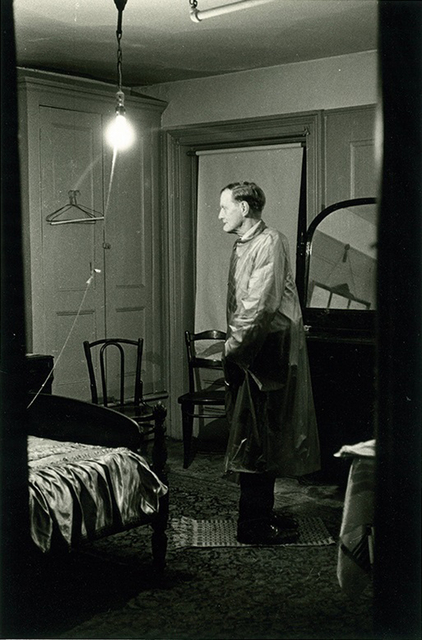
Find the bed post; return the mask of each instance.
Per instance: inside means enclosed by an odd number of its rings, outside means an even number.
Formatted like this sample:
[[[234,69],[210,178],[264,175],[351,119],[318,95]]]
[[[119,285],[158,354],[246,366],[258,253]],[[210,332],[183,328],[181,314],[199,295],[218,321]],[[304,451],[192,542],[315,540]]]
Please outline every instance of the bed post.
[[[169,492],[160,498],[160,507],[158,512],[152,523],[153,530],[152,539],[152,548],[154,568],[159,572],[163,571],[166,565],[167,537],[166,531],[168,523],[169,509]],[[165,469],[167,458],[167,452],[165,434],[166,433],[165,420],[167,413],[166,409],[160,402],[153,407],[155,425],[152,455],[152,469],[163,483],[168,486],[167,475]]]

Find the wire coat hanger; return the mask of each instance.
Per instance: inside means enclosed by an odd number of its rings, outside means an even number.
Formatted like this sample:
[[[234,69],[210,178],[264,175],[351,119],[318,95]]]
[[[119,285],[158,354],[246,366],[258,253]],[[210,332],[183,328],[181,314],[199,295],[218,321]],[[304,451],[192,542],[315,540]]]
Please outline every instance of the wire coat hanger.
[[[69,199],[69,203],[61,207],[46,217],[47,222],[52,225],[78,223],[94,223],[98,220],[104,220],[104,215],[83,205],[78,204],[76,199],[80,192],[79,190],[68,190]],[[67,212],[76,211],[84,213],[84,217],[68,218],[60,218]]]

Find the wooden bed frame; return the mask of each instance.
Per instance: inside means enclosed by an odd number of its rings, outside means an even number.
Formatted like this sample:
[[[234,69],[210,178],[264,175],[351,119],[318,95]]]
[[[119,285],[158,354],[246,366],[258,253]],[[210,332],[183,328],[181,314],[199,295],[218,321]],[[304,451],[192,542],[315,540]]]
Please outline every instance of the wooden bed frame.
[[[165,469],[167,455],[165,437],[165,428],[166,408],[159,402],[154,408],[154,431],[151,455],[148,455],[148,442],[145,442],[135,421],[109,408],[66,397],[47,394],[31,394],[28,409],[28,435],[66,442],[72,442],[109,447],[125,447],[147,459],[153,471],[164,484],[168,484]],[[160,572],[166,567],[167,536],[166,532],[168,521],[168,493],[161,497],[159,511],[153,515],[143,515],[135,526],[150,524],[153,531],[151,541],[154,568]]]

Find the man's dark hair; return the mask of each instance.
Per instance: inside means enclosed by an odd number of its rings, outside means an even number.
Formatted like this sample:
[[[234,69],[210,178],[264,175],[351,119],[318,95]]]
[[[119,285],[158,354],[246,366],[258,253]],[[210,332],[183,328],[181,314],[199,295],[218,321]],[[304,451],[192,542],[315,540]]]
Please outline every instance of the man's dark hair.
[[[221,190],[220,194],[227,189],[231,191],[234,200],[239,201],[246,201],[254,212],[262,212],[266,202],[266,198],[262,189],[254,182],[248,182],[235,182],[229,184]]]

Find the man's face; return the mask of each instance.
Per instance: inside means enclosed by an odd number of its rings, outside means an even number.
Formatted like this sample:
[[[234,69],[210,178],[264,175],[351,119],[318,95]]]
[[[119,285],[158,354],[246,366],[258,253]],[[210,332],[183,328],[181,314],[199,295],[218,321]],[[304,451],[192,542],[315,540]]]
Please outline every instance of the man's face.
[[[223,221],[223,230],[228,233],[236,233],[244,223],[244,208],[241,202],[234,200],[232,194],[231,190],[227,189],[221,193],[220,200],[220,208],[218,218]]]

